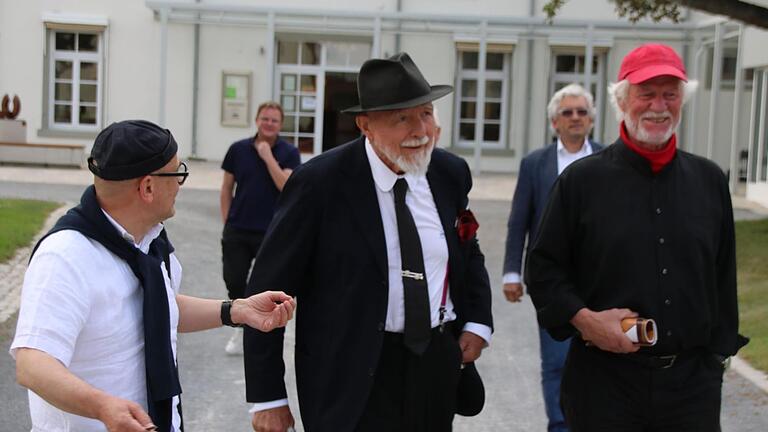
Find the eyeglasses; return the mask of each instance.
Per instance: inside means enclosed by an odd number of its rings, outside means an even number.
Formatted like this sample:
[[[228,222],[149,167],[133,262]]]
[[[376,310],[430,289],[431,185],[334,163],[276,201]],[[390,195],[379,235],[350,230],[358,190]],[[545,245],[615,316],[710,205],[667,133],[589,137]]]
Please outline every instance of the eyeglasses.
[[[149,174],[150,176],[167,177],[179,177],[178,182],[179,185],[183,185],[185,182],[189,174],[187,165],[181,161],[179,167],[177,168],[177,172],[159,173],[155,173]]]
[[[567,117],[573,117],[574,114],[578,115],[578,117],[584,117],[588,115],[589,113],[587,109],[579,108],[581,109],[574,109],[566,108],[568,109],[563,109],[558,111],[558,115],[560,116]]]

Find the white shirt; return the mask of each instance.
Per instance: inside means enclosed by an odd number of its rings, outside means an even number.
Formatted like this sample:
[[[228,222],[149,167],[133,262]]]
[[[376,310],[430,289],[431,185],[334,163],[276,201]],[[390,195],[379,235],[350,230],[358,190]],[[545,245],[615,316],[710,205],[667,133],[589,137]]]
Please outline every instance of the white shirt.
[[[93,386],[115,396],[136,402],[147,411],[147,397],[144,350],[143,315],[143,290],[129,265],[100,244],[73,230],[65,230],[53,234],[43,241],[36,252],[25,275],[16,332],[10,351],[14,359],[17,348],[32,348],[45,352],[58,360],[72,373]],[[107,430],[100,421],[75,415],[59,410],[30,390],[28,393],[33,432],[81,431],[86,432]],[[164,264],[162,268],[170,307],[171,344],[175,358],[179,314],[175,298],[180,286],[182,269],[175,255],[171,254],[171,271],[173,278],[169,280]],[[147,254],[150,243],[161,233],[162,225],[154,226],[139,244],[115,221],[105,213],[107,217],[125,239]],[[174,398],[173,425],[179,431],[180,420],[176,406],[179,398]]]
[[[404,178],[409,185],[405,200],[416,225],[422,248],[431,309],[431,324],[433,328],[439,325],[439,312],[449,256],[445,235],[427,178],[423,175],[419,176],[411,174],[397,175],[387,167],[375,153],[370,142],[366,139],[365,148],[376,188],[376,192],[385,236],[389,281],[387,315],[385,323],[385,331],[402,333],[404,329],[404,291],[401,273],[402,268],[399,238],[394,202],[393,184],[400,178]],[[463,330],[476,334],[490,344],[492,331],[489,326],[470,322],[465,324]],[[286,399],[254,404],[248,412],[256,412],[289,404]],[[450,295],[446,295],[446,322],[456,319]]]
[[[557,138],[557,147],[556,151],[557,155],[557,168],[558,176],[572,163],[582,158],[592,154],[592,148],[587,138],[585,138],[584,143],[578,151],[574,153],[568,151],[559,137]],[[512,272],[503,274],[503,283],[520,283],[521,279],[520,274],[516,272]]]

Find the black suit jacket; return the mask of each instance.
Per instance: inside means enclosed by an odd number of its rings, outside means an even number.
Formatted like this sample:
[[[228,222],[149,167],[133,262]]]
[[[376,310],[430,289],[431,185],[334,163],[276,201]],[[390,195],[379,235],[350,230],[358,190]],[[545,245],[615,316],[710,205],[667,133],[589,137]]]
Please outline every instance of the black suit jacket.
[[[247,291],[248,295],[267,290],[282,290],[297,297],[295,364],[301,418],[307,431],[350,431],[354,429],[367,401],[382,346],[388,299],[388,277],[385,239],[374,181],[365,151],[363,137],[316,157],[296,170],[289,179],[281,195],[277,210],[257,257]],[[456,215],[467,206],[467,194],[471,187],[471,176],[466,162],[442,149],[434,149],[427,176],[446,236],[449,251],[450,293],[457,315],[456,329],[468,321],[492,326],[490,287],[483,256],[475,239],[461,245],[455,229]],[[264,402],[286,397],[283,356],[283,329],[267,333],[245,329],[245,367],[248,402]]]

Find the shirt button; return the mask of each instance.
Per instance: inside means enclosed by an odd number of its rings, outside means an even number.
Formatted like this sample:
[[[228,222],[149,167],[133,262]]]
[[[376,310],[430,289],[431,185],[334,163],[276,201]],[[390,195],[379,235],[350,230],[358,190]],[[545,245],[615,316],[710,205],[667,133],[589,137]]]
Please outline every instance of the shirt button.
[[[371,378],[372,377],[375,375],[375,370],[373,368],[369,368],[368,370],[368,374]]]
[[[668,269],[667,268],[663,268],[661,272],[663,274],[661,275],[666,275],[668,273]]]
[[[673,334],[671,330],[669,330],[666,332],[666,336],[672,336],[672,334]]]
[[[671,300],[669,299],[665,299],[664,304],[668,306],[671,305]]]
[[[662,212],[661,208],[656,208],[655,211],[657,215],[663,214],[662,213]]]
[[[379,322],[377,327],[379,331],[383,331],[385,329],[385,325],[384,322]]]
[[[660,238],[659,239],[659,244],[663,244],[665,243],[665,239],[662,237]]]

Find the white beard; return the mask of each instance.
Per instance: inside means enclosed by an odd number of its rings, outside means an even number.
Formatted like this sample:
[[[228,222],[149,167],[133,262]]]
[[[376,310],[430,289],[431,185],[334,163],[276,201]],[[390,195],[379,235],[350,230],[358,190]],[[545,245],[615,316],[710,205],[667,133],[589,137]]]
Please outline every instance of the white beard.
[[[380,149],[388,159],[404,172],[419,175],[425,175],[428,169],[434,144],[428,136],[424,136],[420,139],[415,139],[407,140],[401,143],[401,147],[415,147],[427,144],[426,148],[422,152],[412,157],[407,157],[400,154],[396,154],[387,147],[383,146]]]
[[[670,111],[666,111],[659,114],[647,112],[640,115],[640,125],[633,122],[629,114],[625,112],[623,116],[624,121],[630,136],[634,135],[634,139],[645,143],[657,145],[662,145],[668,142],[672,135],[674,134],[679,123],[679,117],[676,123],[670,125],[670,126],[666,131],[657,133],[652,133],[646,130],[642,125],[642,120],[647,118],[654,119],[652,118],[667,117],[672,118]]]

